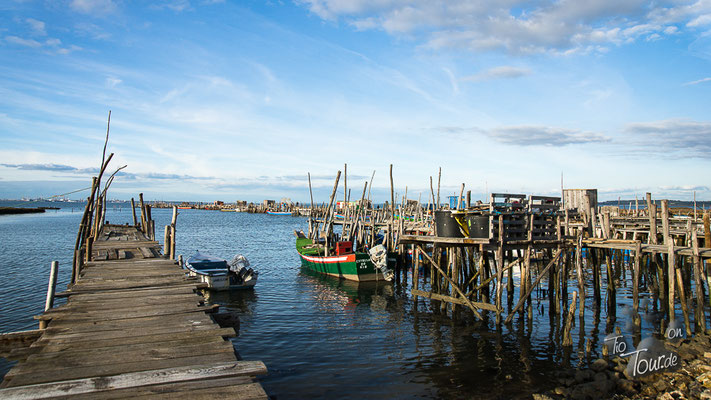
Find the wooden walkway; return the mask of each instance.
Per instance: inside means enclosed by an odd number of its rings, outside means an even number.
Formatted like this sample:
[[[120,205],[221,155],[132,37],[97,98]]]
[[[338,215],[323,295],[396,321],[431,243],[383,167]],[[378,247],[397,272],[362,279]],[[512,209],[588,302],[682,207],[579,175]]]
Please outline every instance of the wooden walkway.
[[[235,336],[234,328],[220,328],[208,314],[215,309],[204,305],[204,298],[195,292],[201,284],[186,276],[174,261],[158,257],[160,250],[158,243],[147,239],[135,227],[106,225],[92,248],[92,261],[84,265],[76,285],[57,295],[68,297],[67,304],[50,310],[35,318],[48,322],[46,329],[39,331],[37,341],[13,355],[21,361],[8,372],[0,386],[0,399],[50,398],[89,398],[93,399],[134,398],[211,398],[258,399],[267,397],[261,385],[253,380],[253,376],[266,373],[266,368],[261,361],[238,361],[231,342],[227,338]]]

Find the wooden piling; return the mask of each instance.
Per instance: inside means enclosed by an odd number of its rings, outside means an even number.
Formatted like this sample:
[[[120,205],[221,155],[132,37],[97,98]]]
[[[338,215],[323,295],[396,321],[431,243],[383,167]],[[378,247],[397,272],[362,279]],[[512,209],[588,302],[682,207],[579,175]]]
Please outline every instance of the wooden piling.
[[[569,308],[564,328],[562,345],[567,347],[568,346],[572,346],[572,341],[571,332],[576,306],[576,302],[578,295],[577,291],[573,291],[572,296],[571,304]],[[582,315],[579,317],[582,319]]]
[[[135,206],[135,202],[133,196],[131,199],[131,207],[133,219],[133,226],[138,226],[137,215],[136,216]]]

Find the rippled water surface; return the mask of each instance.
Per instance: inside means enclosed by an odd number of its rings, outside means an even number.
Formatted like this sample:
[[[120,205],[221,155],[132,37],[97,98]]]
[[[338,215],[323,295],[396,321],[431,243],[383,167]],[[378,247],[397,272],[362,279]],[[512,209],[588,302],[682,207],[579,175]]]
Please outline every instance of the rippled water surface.
[[[535,304],[532,323],[517,318],[510,324],[497,329],[492,318],[482,322],[466,317],[454,319],[434,313],[428,302],[421,300],[415,305],[407,286],[400,284],[355,283],[314,275],[302,269],[294,245],[293,230],[307,228],[306,218],[180,209],[177,226],[177,252],[187,257],[196,250],[228,259],[238,253],[244,254],[261,274],[255,290],[208,294],[208,300],[240,313],[240,333],[232,342],[244,360],[262,360],[270,371],[261,381],[268,394],[276,398],[516,398],[549,388],[552,383],[551,373],[561,364],[584,362],[589,358],[581,351],[586,337],[593,337],[595,354],[606,327],[604,304],[602,318],[587,310],[585,325],[575,327],[573,351],[562,350],[559,325],[549,318],[547,298]],[[37,328],[32,316],[42,312],[50,262],[57,259],[60,263],[58,291],[65,288],[70,275],[72,251],[82,209],[75,207],[39,214],[0,217],[0,331],[5,332]],[[163,227],[170,222],[171,210],[153,209],[158,240],[162,242]],[[112,223],[132,222],[130,209],[110,208],[106,218]],[[620,309],[627,304],[628,288],[618,290]],[[0,374],[4,374],[12,364],[0,358]],[[625,324],[624,312],[618,311],[618,324]],[[654,319],[649,319],[642,328],[649,330]],[[576,282],[570,282],[569,291],[575,290]]]

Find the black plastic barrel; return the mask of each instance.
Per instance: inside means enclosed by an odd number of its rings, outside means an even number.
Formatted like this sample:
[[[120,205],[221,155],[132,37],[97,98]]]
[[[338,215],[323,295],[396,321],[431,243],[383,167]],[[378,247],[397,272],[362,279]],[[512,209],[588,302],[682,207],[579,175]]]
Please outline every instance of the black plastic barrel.
[[[469,238],[489,238],[489,215],[479,215],[475,214],[473,215],[466,215],[466,221],[468,226],[469,234]]]
[[[446,210],[441,210],[439,211],[435,211],[435,221],[437,233],[437,237],[463,237],[459,227],[451,212]]]

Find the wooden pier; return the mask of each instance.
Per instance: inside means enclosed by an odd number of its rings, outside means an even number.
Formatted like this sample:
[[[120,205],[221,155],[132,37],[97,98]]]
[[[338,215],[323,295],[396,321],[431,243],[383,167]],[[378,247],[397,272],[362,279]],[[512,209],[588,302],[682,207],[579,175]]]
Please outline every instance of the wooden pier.
[[[232,344],[227,338],[236,336],[234,328],[220,328],[209,315],[216,307],[205,305],[205,300],[197,291],[202,284],[186,276],[176,262],[162,257],[159,244],[151,240],[135,226],[104,225],[93,238],[87,259],[77,270],[76,283],[56,296],[68,298],[66,304],[49,310],[37,317],[44,329],[14,334],[14,340],[26,344],[9,352],[8,358],[19,360],[18,364],[8,372],[0,386],[0,399],[52,398],[90,398],[94,399],[135,397],[178,398],[223,398],[250,399],[267,398],[262,386],[253,380],[253,376],[266,373],[266,366],[261,361],[238,361]]]

